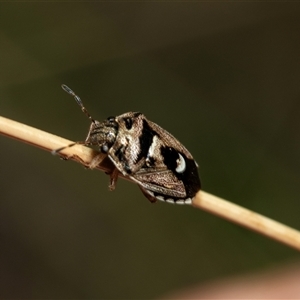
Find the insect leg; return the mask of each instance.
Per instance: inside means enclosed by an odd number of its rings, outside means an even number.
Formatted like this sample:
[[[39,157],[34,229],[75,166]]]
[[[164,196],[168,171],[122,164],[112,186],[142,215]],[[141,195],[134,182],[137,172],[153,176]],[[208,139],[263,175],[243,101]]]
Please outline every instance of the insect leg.
[[[107,173],[110,177],[110,179],[109,190],[112,191],[115,189],[118,177],[119,172],[117,168],[114,168],[112,172],[111,173]]]
[[[138,185],[140,189],[146,198],[152,203],[158,202],[157,201],[157,199],[153,196],[150,195],[147,191],[147,190],[142,187],[143,186]]]
[[[66,146],[61,147],[57,149],[52,150],[51,153],[51,154],[56,155],[63,150],[67,148],[73,147],[74,146],[78,144],[85,145],[85,142],[83,141],[77,141],[79,142],[75,142],[70,144]]]
[[[107,155],[105,154],[100,153],[98,154],[92,158],[92,161],[88,164],[88,168],[90,169],[94,169],[95,168],[105,159]]]

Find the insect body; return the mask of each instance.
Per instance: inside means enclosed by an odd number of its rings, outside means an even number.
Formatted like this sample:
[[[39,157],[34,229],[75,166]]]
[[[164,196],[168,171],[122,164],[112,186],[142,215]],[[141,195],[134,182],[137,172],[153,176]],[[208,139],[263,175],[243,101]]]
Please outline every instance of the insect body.
[[[110,117],[106,120],[102,122],[93,119],[84,107],[80,98],[69,88],[65,85],[61,85],[63,89],[74,97],[84,113],[88,116],[91,121],[89,132],[84,142],[76,142],[89,146],[97,146],[101,152],[106,154],[113,163],[116,169],[110,173],[111,181],[110,188],[114,189],[119,172],[137,183],[144,195],[152,202],[159,200],[171,203],[184,204],[191,204],[192,199],[199,190],[201,186],[196,163],[189,152],[178,140],[165,130],[158,125],[148,120],[142,113],[136,112],[130,112],[114,117]],[[91,164],[94,168],[100,162],[96,157]],[[66,147],[55,150],[56,153],[60,151]]]

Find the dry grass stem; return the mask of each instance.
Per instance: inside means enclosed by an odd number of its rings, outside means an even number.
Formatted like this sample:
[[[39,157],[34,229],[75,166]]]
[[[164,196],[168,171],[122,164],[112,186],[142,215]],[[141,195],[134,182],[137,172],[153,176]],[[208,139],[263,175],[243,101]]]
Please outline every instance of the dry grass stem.
[[[72,144],[74,142],[60,137],[35,128],[0,116],[0,133],[4,135],[35,146],[41,148],[50,152],[53,150]],[[81,145],[77,145],[65,149],[59,152],[59,156],[72,160],[74,160],[84,165],[84,166],[88,166],[91,162],[93,157],[94,157],[100,153],[92,149]],[[106,158],[97,168],[102,170],[106,172],[111,170],[113,164]]]
[[[203,191],[200,191],[195,197],[193,201],[193,207],[202,209],[262,234],[287,245],[296,249],[300,250],[300,232],[296,230],[261,215]],[[55,149],[71,144],[73,142],[60,137],[3,117],[0,117],[0,133],[4,135],[41,148],[50,152]],[[64,149],[59,155],[76,161],[86,166],[92,161],[93,157],[99,153],[87,147],[81,145],[77,145],[73,147]],[[108,159],[104,159],[97,168],[107,172],[112,170],[113,165]]]
[[[264,216],[242,207],[218,197],[203,191],[198,192],[193,201],[193,206],[207,211],[235,223],[262,234],[296,249],[300,250],[300,232],[294,229]]]

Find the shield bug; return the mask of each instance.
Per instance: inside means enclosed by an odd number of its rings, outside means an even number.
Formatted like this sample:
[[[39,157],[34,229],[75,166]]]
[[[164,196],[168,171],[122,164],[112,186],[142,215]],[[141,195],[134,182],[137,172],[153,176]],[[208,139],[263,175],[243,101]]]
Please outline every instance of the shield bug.
[[[110,174],[110,190],[114,189],[119,173],[137,183],[144,195],[152,202],[159,200],[170,203],[183,204],[191,204],[194,196],[200,190],[201,185],[198,173],[198,166],[189,151],[172,135],[164,129],[155,123],[149,120],[141,112],[128,112],[118,116],[108,118],[101,122],[94,120],[84,106],[80,98],[67,85],[62,85],[63,90],[72,95],[81,109],[90,120],[91,124],[85,141],[81,141],[52,151],[56,154],[65,148],[78,144],[98,147],[101,152],[107,155],[112,162],[115,168]],[[94,168],[103,160],[96,156],[89,167]]]

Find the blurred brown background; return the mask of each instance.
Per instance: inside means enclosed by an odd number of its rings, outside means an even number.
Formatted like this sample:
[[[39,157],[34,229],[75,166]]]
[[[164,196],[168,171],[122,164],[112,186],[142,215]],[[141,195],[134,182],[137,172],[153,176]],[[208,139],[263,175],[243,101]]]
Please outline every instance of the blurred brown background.
[[[73,99],[60,89],[61,82],[67,84],[79,94],[93,117],[99,120],[129,111],[140,111],[176,136],[193,154],[199,165],[204,190],[210,192],[296,228],[300,229],[299,209],[300,205],[299,119],[300,99],[300,7],[300,3],[176,2],[44,2],[18,3],[0,3],[0,107],[1,115],[73,140],[83,140],[90,124]],[[113,193],[108,192],[108,177],[101,172],[84,170],[79,164],[63,161],[37,148],[0,136],[1,157],[0,212],[0,298],[71,298],[142,299],[157,298],[174,290],[220,278],[263,270],[297,260],[299,253],[285,246],[191,207],[174,206],[162,203],[151,205],[135,185],[121,180]]]

